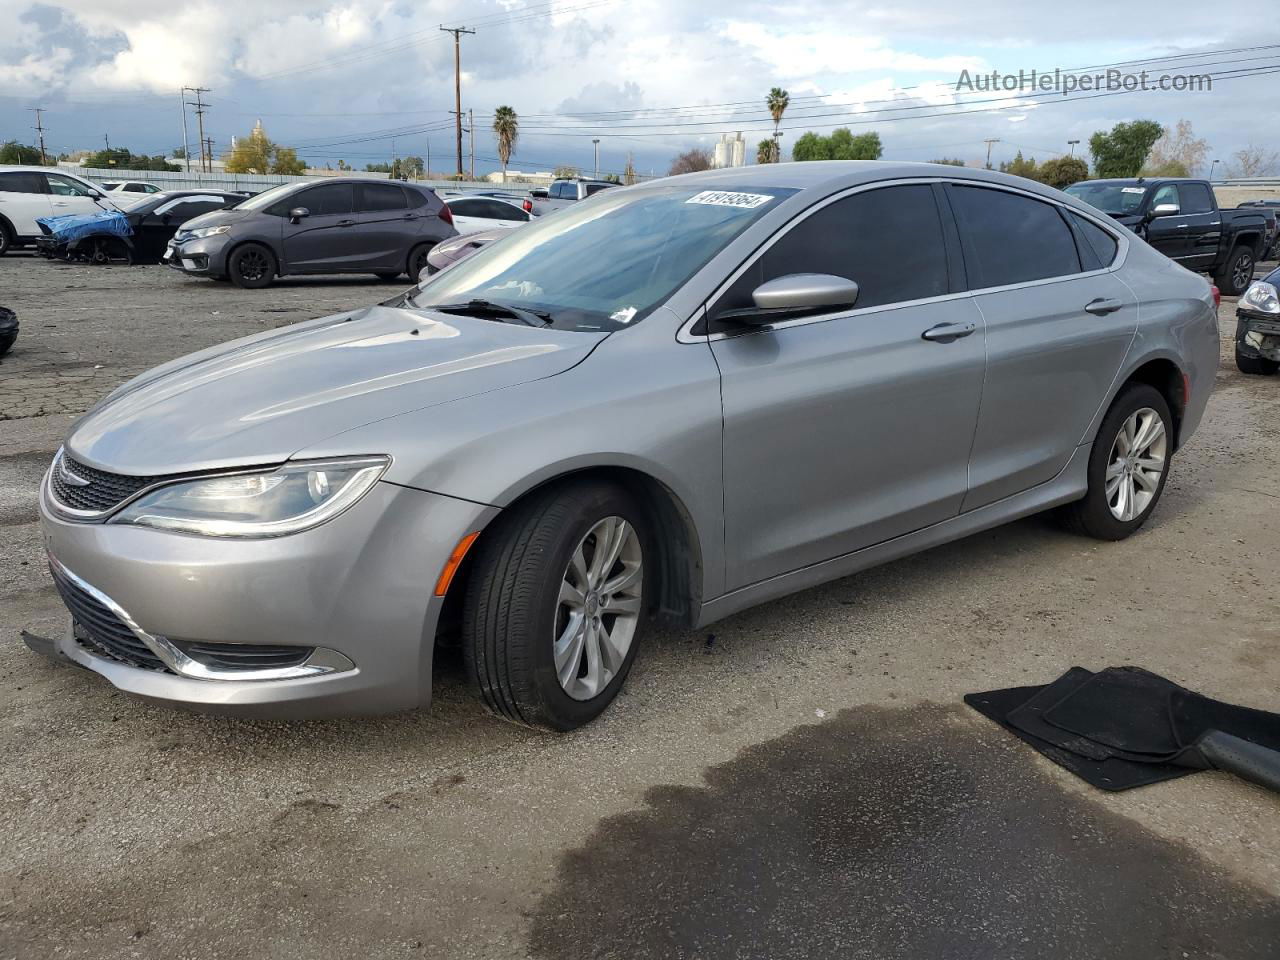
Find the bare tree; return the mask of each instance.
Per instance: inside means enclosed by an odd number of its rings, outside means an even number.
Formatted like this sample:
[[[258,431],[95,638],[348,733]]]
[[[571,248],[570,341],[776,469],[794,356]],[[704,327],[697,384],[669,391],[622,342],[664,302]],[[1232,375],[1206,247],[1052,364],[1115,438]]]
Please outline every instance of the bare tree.
[[[668,172],[671,176],[711,169],[713,160],[711,151],[699,148],[693,148],[677,155],[673,160]]]
[[[629,152],[623,174],[623,185],[632,185],[636,183],[638,179],[634,164],[633,154]]]
[[[1251,144],[1234,154],[1232,162],[1228,165],[1226,175],[1231,178],[1246,178],[1272,175],[1280,164],[1280,153]]]
[[[1180,119],[1173,130],[1166,127],[1161,136],[1153,145],[1143,170],[1154,175],[1195,176],[1202,170],[1210,149],[1206,140],[1195,137],[1190,120]]]

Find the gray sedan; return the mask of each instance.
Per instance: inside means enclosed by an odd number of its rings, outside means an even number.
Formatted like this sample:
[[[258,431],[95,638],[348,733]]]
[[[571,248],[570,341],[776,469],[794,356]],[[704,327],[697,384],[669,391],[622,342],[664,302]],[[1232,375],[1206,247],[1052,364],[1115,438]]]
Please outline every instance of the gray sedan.
[[[593,719],[615,698],[654,619],[695,627],[771,599],[1052,507],[1082,534],[1110,541],[1134,534],[1156,508],[1175,453],[1198,426],[1214,381],[1219,345],[1212,287],[1067,195],[1003,174],[920,164],[820,162],[718,170],[608,191],[518,230],[386,304],[265,333],[176,360],[119,387],[74,427],[42,484],[42,521],[54,580],[74,619],[55,650],[131,693],[201,709],[284,717],[387,711],[427,704],[437,639],[459,635],[472,681],[489,708],[506,719],[564,731]]]

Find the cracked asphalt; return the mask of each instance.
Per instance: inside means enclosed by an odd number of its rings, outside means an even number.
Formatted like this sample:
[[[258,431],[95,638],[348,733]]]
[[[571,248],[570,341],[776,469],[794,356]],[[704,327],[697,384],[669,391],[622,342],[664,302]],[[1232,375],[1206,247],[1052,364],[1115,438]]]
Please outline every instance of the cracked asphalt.
[[[1044,518],[1033,518],[745,612],[705,630],[651,633],[621,698],[597,724],[568,736],[539,735],[489,718],[471,695],[456,659],[440,659],[432,708],[378,719],[288,725],[185,714],[124,697],[94,675],[41,661],[19,642],[19,630],[54,633],[65,618],[44,566],[35,516],[36,482],[72,419],[120,381],[160,361],[239,335],[383,299],[399,287],[362,278],[284,283],[262,292],[191,280],[159,267],[99,268],[0,258],[0,303],[17,311],[23,330],[0,379],[0,958],[569,958],[590,957],[1273,958],[1280,955],[1280,798],[1224,774],[1204,773],[1118,795],[1094,791],[959,703],[969,691],[1050,681],[1070,666],[1141,665],[1215,698],[1280,710],[1280,379],[1244,378],[1229,360],[1234,304],[1223,302],[1223,361],[1204,426],[1177,458],[1161,505],[1142,533],[1118,545],[1075,539]]]

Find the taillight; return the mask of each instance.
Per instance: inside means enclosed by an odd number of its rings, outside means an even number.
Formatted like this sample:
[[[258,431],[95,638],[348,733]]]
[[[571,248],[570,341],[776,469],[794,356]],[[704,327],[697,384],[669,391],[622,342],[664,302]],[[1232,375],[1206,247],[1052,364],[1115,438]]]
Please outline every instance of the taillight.
[[[525,198],[523,201],[522,206],[525,212],[532,212],[533,208],[533,204],[531,199]]]
[[[1215,308],[1220,307],[1221,301],[1221,292],[1217,286],[1211,284],[1211,287]]]
[[[450,209],[447,204],[441,206],[442,207],[439,214],[440,219],[452,226],[454,222]]]

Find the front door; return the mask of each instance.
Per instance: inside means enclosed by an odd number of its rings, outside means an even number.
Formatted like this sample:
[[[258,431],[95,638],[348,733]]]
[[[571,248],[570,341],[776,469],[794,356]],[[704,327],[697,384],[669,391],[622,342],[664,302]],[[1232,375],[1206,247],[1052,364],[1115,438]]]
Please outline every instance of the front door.
[[[951,184],[948,189],[963,238],[969,285],[985,321],[988,358],[981,410],[970,465],[970,488],[962,509],[969,511],[1053,479],[1067,465],[1114,381],[1136,332],[1138,313],[1136,298],[1123,283],[1107,270],[1119,251],[1113,235],[1086,218],[1024,194],[986,187]],[[1074,230],[1068,217],[1084,222]]]
[[[354,204],[354,185],[350,183],[330,183],[308,188],[287,200],[290,209],[303,208],[308,214],[295,222],[286,215],[283,227],[284,273],[319,273],[371,269],[368,252],[358,239],[358,221]]]
[[[45,175],[48,185],[53,216],[99,213],[104,209],[89,193],[90,188],[74,179],[61,175],[49,173]]]
[[[1146,227],[1145,240],[1154,248],[1167,257],[1181,263],[1187,252],[1187,225],[1180,211],[1178,214],[1158,216],[1150,220]],[[1151,201],[1150,210],[1161,204],[1171,204],[1178,206],[1180,202],[1176,185],[1169,183],[1158,188]]]
[[[967,462],[978,415],[985,357],[982,318],[969,297],[958,293],[958,262],[931,184],[909,184],[865,189],[829,203],[795,225],[748,265],[710,308],[710,344],[722,375],[724,495],[728,587],[738,588],[841,555],[957,516],[966,488]],[[714,323],[717,312],[750,305],[752,291],[764,281],[796,273],[827,273],[856,281],[861,288],[855,308],[784,322],[771,327],[737,328]]]

